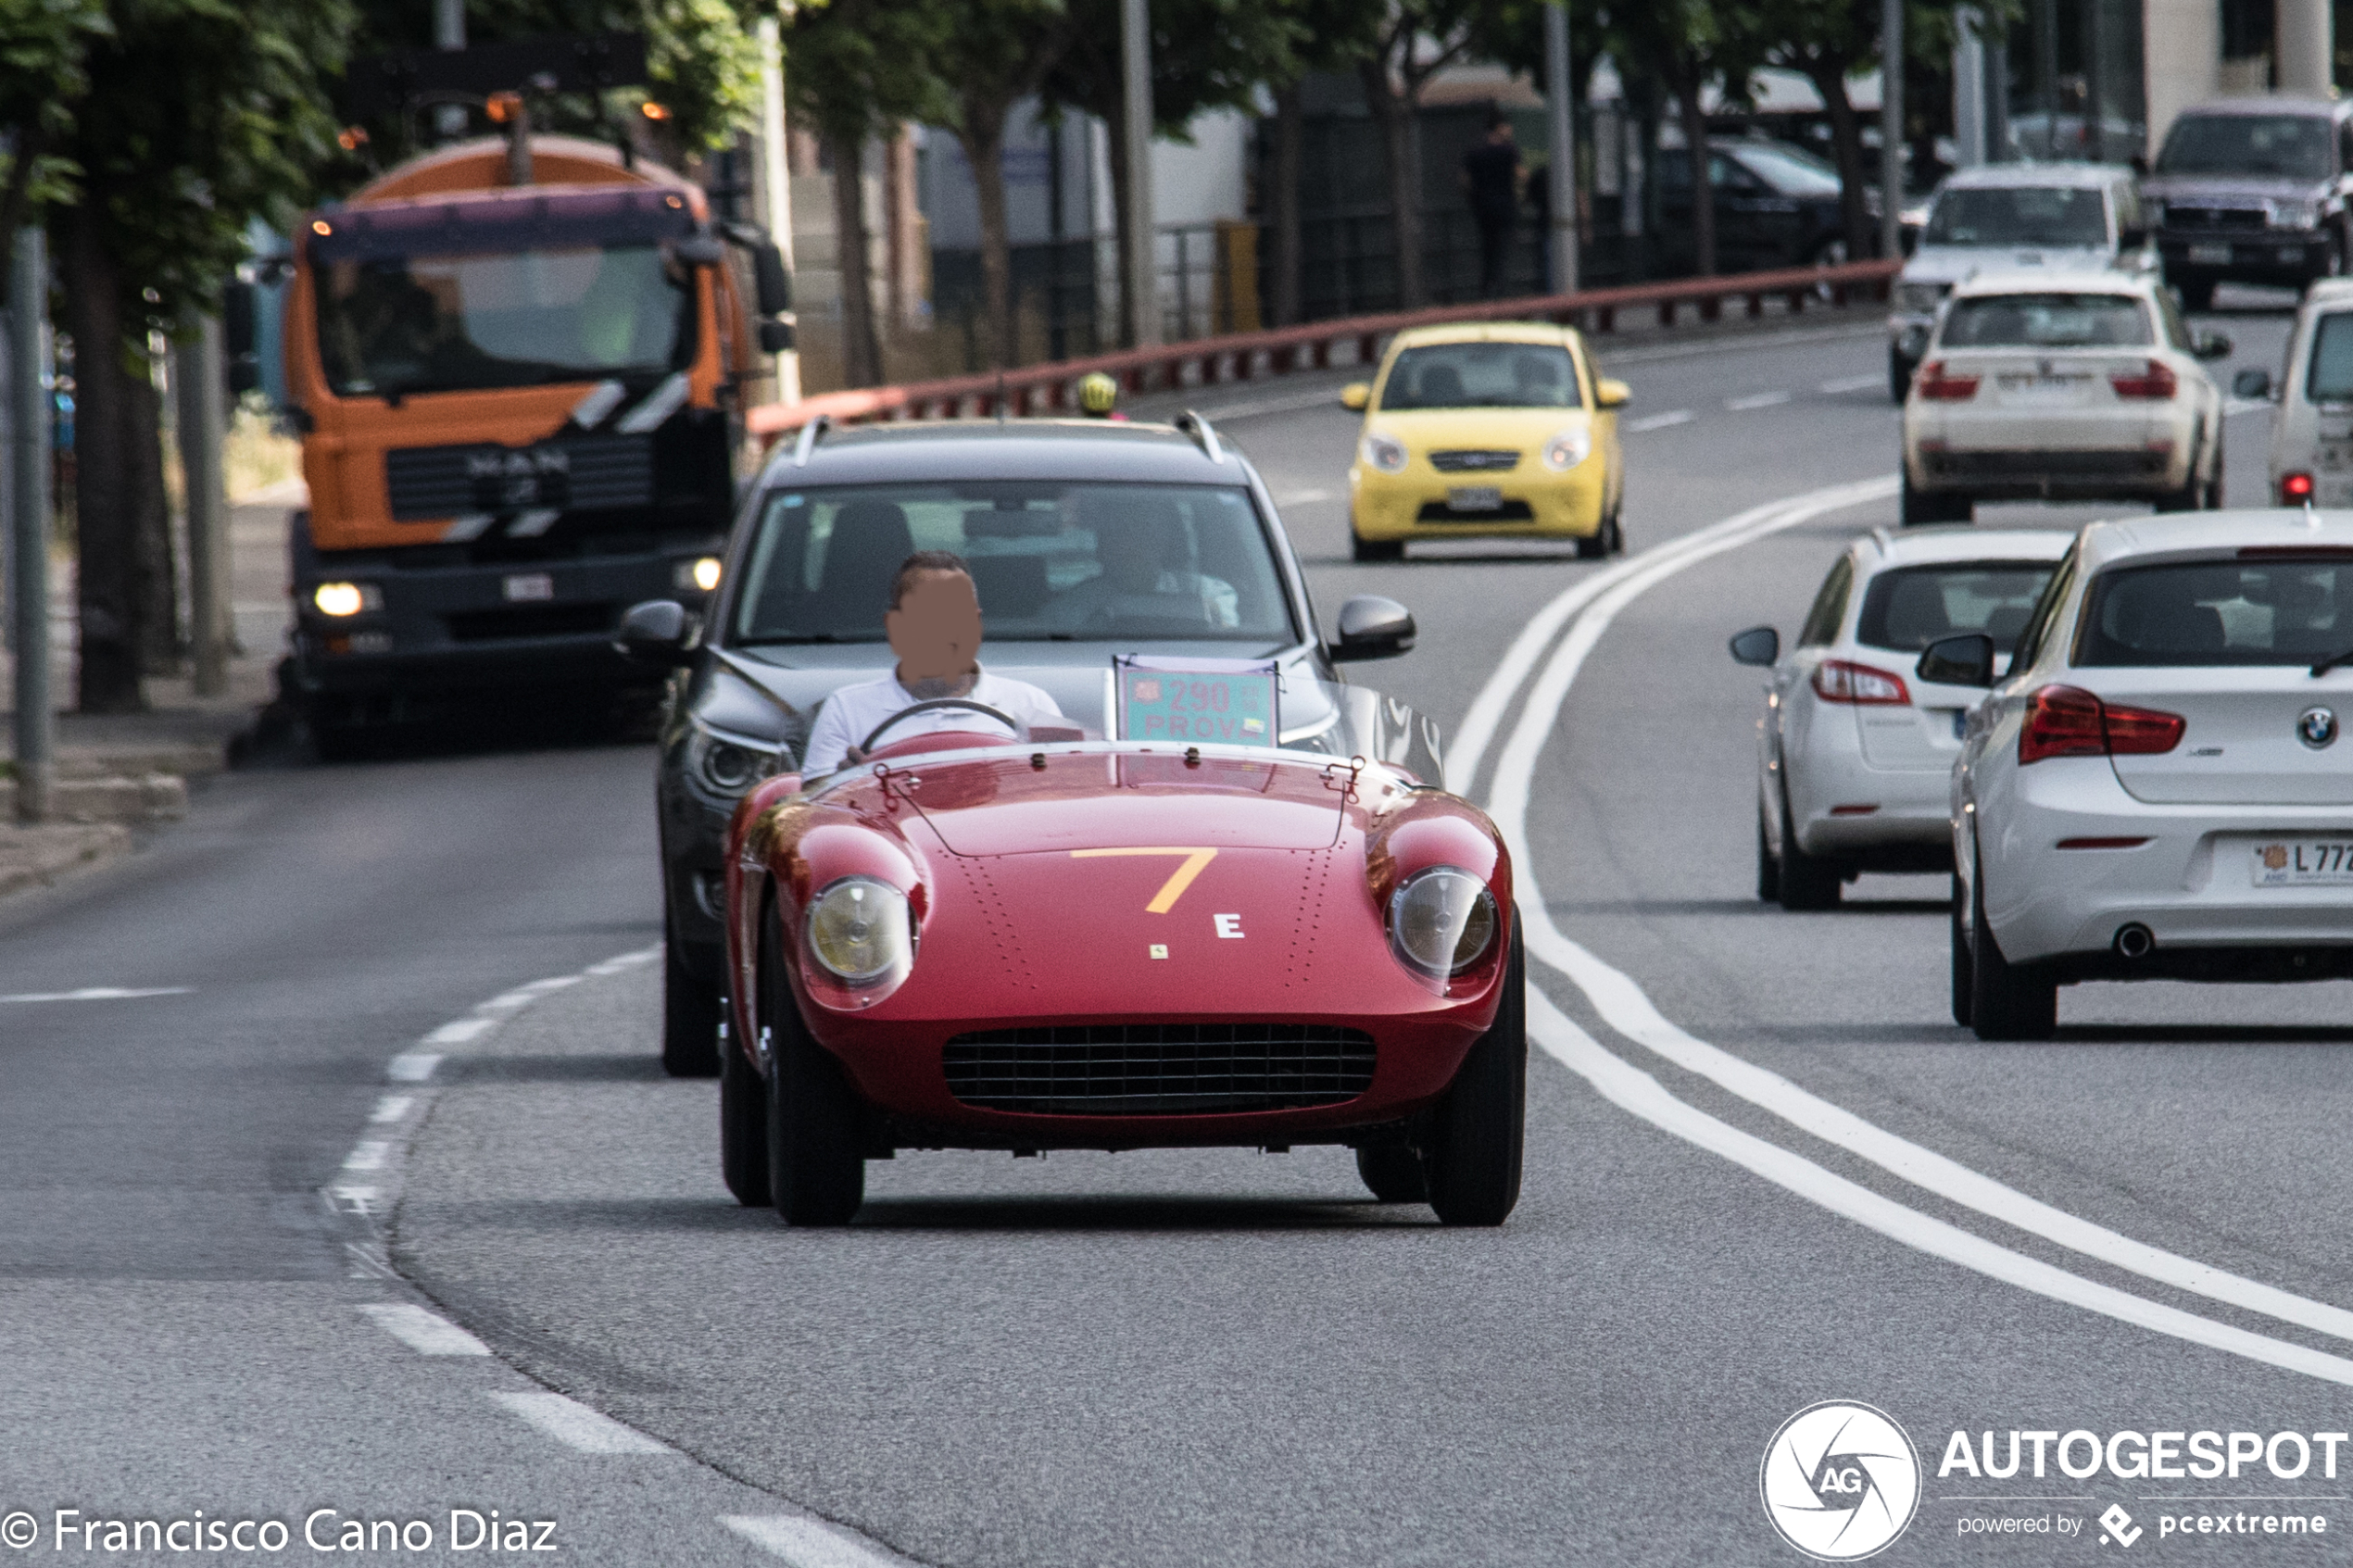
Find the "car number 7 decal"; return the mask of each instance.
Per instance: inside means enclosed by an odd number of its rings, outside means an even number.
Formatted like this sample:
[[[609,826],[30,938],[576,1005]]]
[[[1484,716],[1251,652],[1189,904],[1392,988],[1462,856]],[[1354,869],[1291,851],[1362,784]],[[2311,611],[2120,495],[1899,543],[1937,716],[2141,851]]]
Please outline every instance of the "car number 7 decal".
[[[1146,913],[1161,914],[1168,912],[1218,852],[1215,848],[1181,847],[1088,848],[1071,851],[1072,859],[1150,856],[1184,857],[1183,863],[1167,878],[1146,907]]]

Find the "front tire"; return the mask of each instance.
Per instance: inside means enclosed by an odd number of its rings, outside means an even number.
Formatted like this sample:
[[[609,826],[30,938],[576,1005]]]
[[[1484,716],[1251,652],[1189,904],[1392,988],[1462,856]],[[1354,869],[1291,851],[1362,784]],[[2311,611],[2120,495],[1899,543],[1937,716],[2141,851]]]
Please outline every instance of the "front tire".
[[[1361,563],[1391,562],[1401,560],[1404,554],[1404,540],[1366,540],[1352,531],[1352,555],[1354,561]]]
[[[1516,922],[1500,1005],[1491,1028],[1472,1047],[1439,1109],[1424,1161],[1429,1203],[1442,1224],[1453,1226],[1501,1225],[1516,1205],[1521,1182],[1525,1121],[1526,1016],[1524,957]]]
[[[1892,344],[1888,352],[1889,388],[1892,402],[1900,407],[1906,402],[1913,377],[1913,367]]]
[[[2056,1032],[2057,984],[2036,966],[2012,964],[2001,952],[1984,914],[1983,869],[1981,858],[1971,899],[1970,1023],[1980,1039],[1990,1041],[2049,1040]]]
[[[766,1207],[772,1202],[767,1133],[766,1085],[744,1049],[732,1041],[723,1047],[720,1081],[722,1176],[730,1191],[743,1207]]]
[[[1413,1148],[1402,1146],[1383,1146],[1357,1149],[1356,1162],[1361,1179],[1376,1199],[1386,1204],[1427,1201],[1428,1185],[1420,1157]]]
[[[764,923],[761,1022],[770,1030],[770,1069],[765,1080],[766,1137],[770,1197],[780,1216],[791,1226],[829,1226],[848,1223],[862,1203],[864,1162],[860,1141],[860,1107],[838,1061],[817,1042],[805,1024],[785,972],[780,923],[772,909]]]
[[[1589,536],[1579,537],[1575,540],[1575,558],[1581,560],[1597,560],[1606,558],[1610,553],[1608,522],[1604,520],[1597,524],[1594,533]]]
[[[663,1032],[661,1060],[665,1073],[675,1078],[707,1078],[719,1075],[721,1068],[716,1037],[722,1015],[722,999],[715,985],[697,979],[681,956],[679,946],[666,926],[663,952]]]
[[[1969,906],[1957,871],[1952,878],[1950,922],[1950,941],[1951,1011],[1957,1024],[1967,1026],[1971,1023],[1973,979],[1971,957],[1968,944],[1969,935],[1964,926],[1964,910]]]
[[[1760,901],[1769,903],[1778,901],[1780,890],[1780,862],[1771,851],[1767,833],[1764,813],[1760,807],[1756,827],[1756,896]]]

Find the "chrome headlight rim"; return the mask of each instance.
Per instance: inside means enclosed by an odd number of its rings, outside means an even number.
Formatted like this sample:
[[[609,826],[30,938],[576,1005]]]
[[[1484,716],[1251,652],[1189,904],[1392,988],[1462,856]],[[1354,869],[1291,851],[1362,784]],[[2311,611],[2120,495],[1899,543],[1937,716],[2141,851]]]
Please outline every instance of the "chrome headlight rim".
[[[1383,474],[1393,475],[1403,472],[1410,461],[1409,450],[1402,440],[1385,432],[1375,431],[1365,433],[1360,444],[1360,457],[1367,466]]]
[[[690,719],[685,770],[687,779],[704,795],[731,802],[767,779],[790,769],[790,749],[781,742],[753,737],[714,727],[698,719]]]
[[[1501,925],[1497,902],[1485,879],[1465,867],[1438,863],[1419,869],[1399,881],[1389,900],[1385,917],[1391,953],[1403,967],[1428,979],[1449,982],[1478,967],[1493,952]],[[1471,893],[1455,912],[1446,888],[1439,891],[1436,913],[1442,919],[1450,917],[1451,930],[1431,922],[1427,894],[1440,883],[1466,884]]]
[[[1549,437],[1540,450],[1541,459],[1546,469],[1556,473],[1566,473],[1574,470],[1592,455],[1592,433],[1587,425],[1579,423],[1565,427]]]
[[[904,891],[884,879],[864,873],[853,873],[834,879],[811,898],[802,915],[803,948],[824,976],[833,984],[849,990],[867,990],[903,977],[913,963],[918,938],[912,906]],[[835,938],[823,928],[832,921],[848,921],[852,929],[846,934],[852,945],[871,942],[872,952],[866,962],[844,964],[828,956],[825,944]],[[860,908],[873,900],[872,909],[863,911],[874,923],[868,932],[856,929]]]

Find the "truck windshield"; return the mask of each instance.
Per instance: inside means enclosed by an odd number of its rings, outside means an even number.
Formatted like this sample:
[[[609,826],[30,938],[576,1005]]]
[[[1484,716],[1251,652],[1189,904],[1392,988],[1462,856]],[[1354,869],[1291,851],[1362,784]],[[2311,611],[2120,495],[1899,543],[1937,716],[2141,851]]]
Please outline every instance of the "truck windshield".
[[[2321,181],[2334,173],[2330,119],[2316,115],[2183,115],[2167,136],[2155,170],[2160,174],[2236,174]]]
[[[1940,195],[1929,219],[1924,241],[1929,244],[1965,246],[2031,245],[2055,247],[2103,247],[2108,243],[2103,194],[2096,189],[2051,187],[1952,189]]]
[[[535,250],[502,254],[386,256],[331,262],[319,271],[320,343],[326,375],[336,395],[366,396],[521,386],[557,382],[660,374],[684,367],[694,350],[692,276],[653,245]]]
[[[1245,489],[1189,485],[989,482],[963,484],[876,485],[773,492],[764,501],[734,604],[732,643],[884,642],[884,617],[900,564],[917,550],[950,550],[968,561],[991,641],[1215,640],[1280,646],[1297,637],[1270,540]]]

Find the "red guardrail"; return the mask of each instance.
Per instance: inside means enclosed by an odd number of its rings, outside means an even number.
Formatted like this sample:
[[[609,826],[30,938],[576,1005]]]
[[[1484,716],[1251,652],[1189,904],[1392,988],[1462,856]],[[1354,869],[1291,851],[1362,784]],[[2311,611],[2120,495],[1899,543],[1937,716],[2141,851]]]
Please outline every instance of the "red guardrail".
[[[747,411],[747,430],[765,441],[798,429],[822,414],[840,422],[992,415],[1001,396],[1011,415],[1026,415],[1071,408],[1071,389],[1079,378],[1099,371],[1114,376],[1129,393],[1238,381],[1330,367],[1335,347],[1353,343],[1356,363],[1370,368],[1378,358],[1379,340],[1407,328],[1465,321],[1548,320],[1599,332],[1613,332],[1618,312],[1655,308],[1662,326],[1672,326],[1687,306],[1704,321],[1719,320],[1726,301],[1743,301],[1747,317],[1759,316],[1768,296],[1784,296],[1793,315],[1826,291],[1832,306],[1844,306],[1853,295],[1883,300],[1901,262],[1877,260],[1669,282],[1342,319],[1289,328],[1211,337],[1177,344],[926,382],[817,395],[790,405],[764,405]]]

